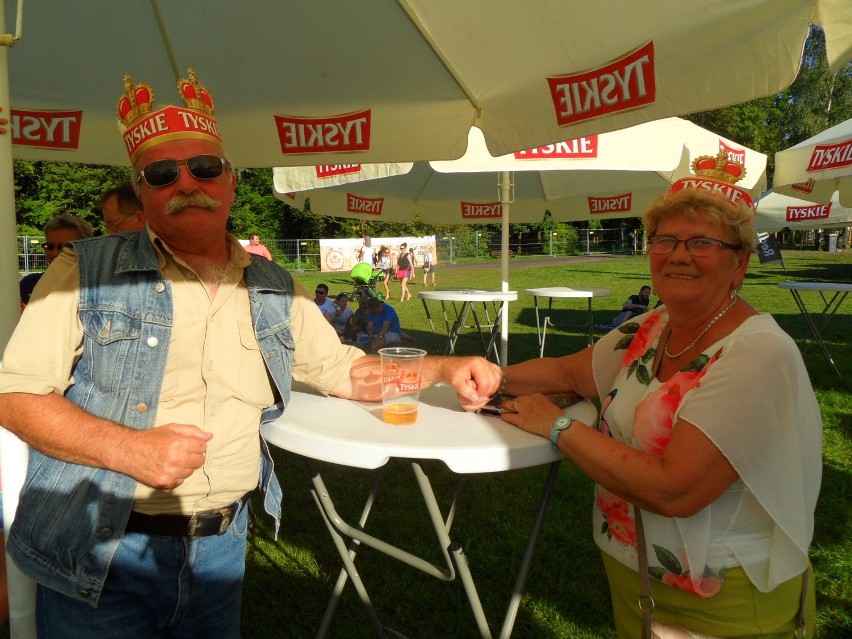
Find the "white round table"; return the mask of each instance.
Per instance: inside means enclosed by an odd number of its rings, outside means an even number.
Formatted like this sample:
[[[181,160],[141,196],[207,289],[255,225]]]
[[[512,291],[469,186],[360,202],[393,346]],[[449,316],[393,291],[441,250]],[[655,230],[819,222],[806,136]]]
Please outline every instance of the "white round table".
[[[503,308],[506,303],[517,300],[517,291],[497,291],[466,289],[439,289],[419,291],[418,295],[423,304],[426,315],[433,333],[435,329],[427,301],[431,300],[440,301],[448,338],[442,353],[446,355],[454,354],[456,342],[462,329],[466,327],[467,317],[472,316],[476,329],[482,343],[486,359],[493,352],[495,360],[500,365],[500,354],[495,344],[500,331],[500,325]],[[446,306],[448,302],[452,305],[454,317],[451,321]],[[476,303],[481,303],[482,321],[477,311]]]
[[[546,439],[528,433],[506,423],[497,417],[468,413],[461,409],[453,389],[442,385],[426,389],[421,393],[418,421],[410,426],[391,426],[381,420],[381,403],[364,403],[294,391],[283,417],[262,426],[263,437],[269,443],[302,456],[310,473],[313,496],[341,558],[343,565],[317,636],[324,637],[345,584],[351,580],[360,597],[377,636],[386,636],[384,627],[378,619],[354,562],[358,544],[364,544],[443,581],[454,580],[457,572],[464,587],[478,627],[478,636],[491,637],[490,631],[461,543],[450,538],[450,527],[454,516],[458,516],[458,487],[446,518],[440,509],[428,478],[421,465],[421,460],[442,460],[455,474],[466,474],[508,471],[546,464],[550,466],[505,618],[501,636],[510,636],[562,456]],[[411,464],[446,565],[439,566],[366,533],[367,518],[376,501],[384,468],[391,458],[403,458]],[[350,525],[337,513],[331,494],[311,460],[318,460],[355,468],[380,469],[357,526]],[[596,424],[597,414],[593,403],[585,400],[564,409],[586,424]],[[459,486],[463,485],[464,477],[459,477]],[[394,507],[386,502],[381,502],[384,507]]]
[[[588,332],[588,342],[591,347],[594,341],[593,331],[594,327],[592,303],[593,298],[611,296],[610,289],[599,288],[575,289],[567,287],[543,287],[526,289],[525,294],[533,296],[536,318],[536,324],[540,348],[540,357],[543,357],[547,330],[548,326],[556,327],[573,325],[558,325],[552,322],[550,314],[552,310],[553,298],[586,298],[588,302],[588,317],[586,325]],[[540,322],[538,297],[548,298],[547,315]]]

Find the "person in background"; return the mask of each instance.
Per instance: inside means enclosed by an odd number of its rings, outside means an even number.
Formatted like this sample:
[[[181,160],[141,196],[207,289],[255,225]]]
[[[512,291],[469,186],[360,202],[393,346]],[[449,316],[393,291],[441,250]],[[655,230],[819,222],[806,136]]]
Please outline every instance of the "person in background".
[[[639,294],[631,295],[624,303],[621,312],[612,320],[611,327],[616,327],[622,324],[627,320],[645,313],[650,309],[650,298],[652,290],[650,286],[645,285],[640,288]]]
[[[127,180],[119,183],[103,192],[100,198],[99,203],[106,229],[109,234],[125,231],[136,231],[143,228],[146,221],[141,202],[135,193],[132,186]]]
[[[412,268],[406,242],[399,246],[399,254],[397,258],[396,272],[396,276],[399,280],[401,284],[401,296],[400,301],[403,302],[411,299],[411,294],[407,285]]]
[[[321,312],[323,316],[330,322],[335,310],[334,302],[328,297],[329,290],[327,285],[321,283],[316,286],[314,302]]]
[[[353,314],[353,309],[348,306],[349,296],[345,293],[340,293],[335,297],[334,304],[335,310],[329,320],[343,343],[345,340],[345,332],[350,319]]]
[[[433,287],[436,285],[435,280],[435,266],[431,248],[427,248],[424,258],[422,268],[424,276],[423,285],[427,287],[427,278],[431,273],[431,283]]]
[[[362,240],[362,245],[359,250],[357,256],[359,262],[366,263],[375,268],[376,266],[374,258],[374,251],[372,247],[371,238],[368,234],[364,234]]]
[[[385,291],[385,298],[390,299],[390,281],[394,271],[393,265],[391,260],[389,247],[385,246],[381,246],[379,252],[379,262],[377,267],[384,272],[383,283]]]
[[[367,316],[369,309],[368,307],[370,298],[367,296],[361,296],[358,300],[358,306],[350,316],[344,334],[344,339],[345,343],[352,344],[365,351],[370,349],[370,339],[367,333]]]
[[[807,636],[812,636],[815,611],[813,577],[808,557],[821,478],[822,427],[819,407],[798,347],[769,314],[761,314],[739,295],[755,243],[750,200],[730,201],[715,193],[735,190],[732,185],[713,191],[688,188],[681,182],[652,204],[644,216],[652,282],[665,305],[628,322],[578,354],[532,360],[505,368],[505,408],[504,421],[551,441],[596,482],[592,529],[608,577],[619,639],[641,637],[639,552],[647,557],[654,621],[681,626],[692,632],[717,637],[792,637],[804,592]],[[602,401],[596,429],[583,424],[550,403],[542,393],[573,392]],[[638,547],[636,508],[640,509],[646,547]]]
[[[402,339],[402,332],[399,318],[397,313],[393,307],[376,298],[371,298],[368,306],[367,321],[367,332],[372,350],[376,350],[395,343],[399,343]]]
[[[244,247],[244,248],[248,253],[262,257],[270,261],[273,259],[271,254],[267,247],[261,243],[259,233],[251,233],[249,236],[249,244]]]
[[[48,266],[57,258],[66,243],[94,236],[92,226],[83,219],[73,215],[58,215],[50,219],[44,227],[45,241],[41,244]],[[19,282],[19,290],[22,311],[29,302],[36,286],[44,274],[43,272],[26,274]]]
[[[413,248],[408,249],[410,269],[409,274],[409,282],[416,285],[416,267],[418,264],[416,258],[415,252]]]
[[[146,230],[82,240],[63,252],[47,271],[7,345],[0,374],[0,423],[29,446],[30,460],[14,522],[7,534],[7,551],[19,568],[37,582],[35,619],[39,636],[64,639],[164,639],[178,637],[239,638],[250,497],[280,525],[282,494],[260,426],[280,417],[289,403],[292,380],[303,382],[322,394],[363,401],[381,401],[380,358],[339,342],[331,325],[318,319],[310,294],[276,263],[250,257],[227,229],[238,178],[225,153],[209,94],[192,71],[178,85],[186,107],[133,108],[137,96],[155,93],[127,76],[118,108],[130,156],[134,183],[147,217]],[[472,411],[489,400],[476,389],[499,383],[499,369],[480,358],[427,357],[424,362],[423,387],[443,381],[453,385],[463,407]]]

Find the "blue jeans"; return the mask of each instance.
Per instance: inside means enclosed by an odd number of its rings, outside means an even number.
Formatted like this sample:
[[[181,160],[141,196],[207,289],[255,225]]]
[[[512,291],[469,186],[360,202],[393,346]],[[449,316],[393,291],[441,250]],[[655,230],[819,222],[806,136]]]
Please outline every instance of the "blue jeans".
[[[97,608],[42,586],[37,589],[36,613],[38,637],[42,639],[104,639],[120,637],[124,639],[200,639],[204,638],[239,639],[241,598],[244,573],[249,506],[245,505],[224,534],[194,539],[126,532],[111,563],[104,589]]]

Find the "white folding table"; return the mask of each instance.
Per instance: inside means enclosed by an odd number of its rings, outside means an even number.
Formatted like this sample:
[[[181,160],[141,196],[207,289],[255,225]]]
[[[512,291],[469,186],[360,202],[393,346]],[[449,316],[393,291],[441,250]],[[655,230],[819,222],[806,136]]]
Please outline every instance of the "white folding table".
[[[454,354],[456,342],[462,329],[467,327],[468,318],[472,317],[484,349],[484,354],[487,359],[493,351],[495,362],[500,364],[500,355],[496,344],[500,331],[500,324],[503,306],[508,302],[517,300],[517,291],[498,291],[463,289],[439,289],[419,291],[418,295],[421,300],[432,331],[436,331],[427,301],[432,300],[440,301],[448,338],[442,354],[449,355]],[[455,314],[451,321],[446,306],[449,301]],[[477,304],[481,304],[482,321],[477,311]]]
[[[822,338],[822,332],[834,316],[852,290],[852,283],[830,282],[795,282],[789,281],[778,283],[779,287],[790,291],[809,328],[811,335],[831,368],[838,377],[842,377]],[[809,291],[818,292],[823,303],[823,307],[817,318],[814,318],[805,305],[801,295],[801,291]],[[807,351],[806,347],[803,352]]]
[[[551,464],[499,637],[510,637],[562,456],[547,440],[509,425],[496,417],[467,413],[460,408],[454,390],[442,385],[423,390],[417,424],[409,426],[390,426],[381,421],[381,404],[356,402],[295,391],[282,418],[261,427],[268,443],[302,456],[311,477],[311,492],[342,560],[343,566],[316,637],[325,637],[341,594],[348,580],[352,581],[377,636],[403,636],[379,621],[364,584],[354,564],[358,548],[363,544],[443,581],[453,581],[458,574],[470,604],[480,637],[492,637],[461,543],[451,539],[451,527],[458,508],[457,500],[466,474],[498,472]],[[391,458],[401,458],[410,462],[446,564],[439,566],[368,534],[365,530],[369,514],[380,488],[384,469]],[[330,492],[316,468],[314,459],[346,466],[379,471],[358,523],[354,525],[345,522],[337,512]],[[442,460],[459,478],[452,504],[445,519],[437,502],[428,477],[421,466],[421,460]],[[598,418],[592,402],[584,400],[565,409],[586,424],[595,424]],[[335,419],[318,419],[319,415],[333,414]]]
[[[544,287],[542,288],[533,288],[524,290],[526,294],[533,296],[535,311],[537,332],[540,349],[540,356],[543,358],[547,331],[547,327],[586,326],[588,331],[588,342],[591,347],[594,341],[593,331],[594,327],[592,303],[594,297],[604,297],[612,295],[610,290],[601,288],[575,289],[567,287]],[[556,298],[586,298],[588,302],[588,310],[587,323],[583,325],[577,325],[555,324],[551,318],[553,300]],[[547,313],[542,322],[539,315],[540,311],[538,301],[539,297],[548,298]]]

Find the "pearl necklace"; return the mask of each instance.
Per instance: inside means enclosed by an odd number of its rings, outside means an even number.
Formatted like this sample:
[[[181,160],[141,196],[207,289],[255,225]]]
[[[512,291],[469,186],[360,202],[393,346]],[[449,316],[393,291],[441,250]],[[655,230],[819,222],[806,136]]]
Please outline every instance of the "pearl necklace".
[[[735,294],[731,303],[711,320],[710,322],[692,342],[683,349],[678,352],[673,354],[669,352],[668,348],[671,332],[667,335],[664,347],[664,353],[668,358],[675,359],[681,356],[693,348],[704,335],[710,330],[712,326],[728,312],[737,302],[738,296]]]

